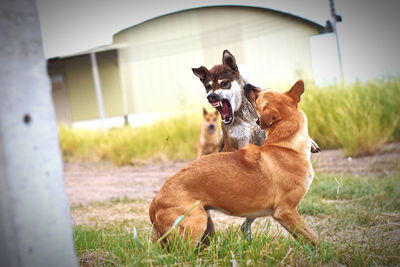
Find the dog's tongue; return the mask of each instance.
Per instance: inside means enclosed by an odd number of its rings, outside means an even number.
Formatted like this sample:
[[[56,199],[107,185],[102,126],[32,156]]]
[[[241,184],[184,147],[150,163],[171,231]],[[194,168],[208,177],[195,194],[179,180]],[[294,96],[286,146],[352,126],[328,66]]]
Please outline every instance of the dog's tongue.
[[[223,114],[228,115],[230,112],[228,102],[227,100],[223,100],[222,103],[222,108],[221,110]]]
[[[230,111],[229,102],[226,100],[222,100],[221,104],[222,104],[220,112],[221,114],[222,120],[226,120],[230,118]]]

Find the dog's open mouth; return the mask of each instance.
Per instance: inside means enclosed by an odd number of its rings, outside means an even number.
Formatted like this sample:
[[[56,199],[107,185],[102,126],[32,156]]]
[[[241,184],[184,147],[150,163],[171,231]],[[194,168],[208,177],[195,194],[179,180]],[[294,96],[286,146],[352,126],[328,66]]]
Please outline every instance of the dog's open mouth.
[[[231,106],[228,100],[227,99],[223,99],[220,101],[216,102],[212,102],[211,105],[218,110],[221,116],[221,119],[223,123],[227,125],[233,122],[233,115]]]

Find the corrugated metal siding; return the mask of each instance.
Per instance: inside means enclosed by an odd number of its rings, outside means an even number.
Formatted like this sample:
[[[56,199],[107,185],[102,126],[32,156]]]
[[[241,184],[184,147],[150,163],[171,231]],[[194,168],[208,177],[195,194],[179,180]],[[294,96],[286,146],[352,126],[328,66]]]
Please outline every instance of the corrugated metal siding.
[[[290,83],[299,78],[312,79],[312,73],[309,37],[318,33],[317,29],[297,19],[282,15],[265,9],[242,7],[212,7],[189,10],[164,16],[146,22],[123,31],[115,35],[114,42],[128,44],[128,47],[119,51],[122,88],[126,97],[126,107],[129,113],[133,113],[174,110],[180,110],[183,102],[195,105],[205,104],[204,98],[205,92],[197,77],[193,75],[191,68],[203,65],[210,67],[215,64],[221,63],[223,50],[227,49],[234,54],[238,64],[246,64],[251,78],[259,85],[266,87],[272,87]]]
[[[65,65],[66,75],[65,80],[68,93],[68,97],[70,101],[71,113],[71,117],[72,121],[87,120],[87,119],[98,118],[98,114],[96,98],[91,71],[90,57],[88,55],[82,56],[66,59],[64,63]]]
[[[112,51],[102,52],[97,54],[97,59],[102,90],[103,98],[105,113],[106,117],[110,117],[119,116],[123,115],[122,99],[122,95],[119,70],[118,57],[117,51]]]
[[[191,68],[195,66],[192,61],[202,62],[201,43],[191,38],[198,38],[196,34],[199,30],[196,16],[193,16],[193,12],[182,12],[179,16],[171,15],[147,22],[115,35],[115,43],[128,43],[130,47],[119,50],[119,58],[121,74],[121,84],[126,97],[125,103],[128,113],[154,112],[162,112],[180,109],[185,105],[191,105],[191,103],[198,103],[199,99],[203,99],[202,90],[192,91],[196,83]]]
[[[94,86],[91,63],[89,54],[70,58],[62,59],[65,69],[66,74],[65,79],[71,111],[71,117],[72,121],[95,119],[99,118],[98,106]],[[120,82],[118,59],[116,51],[102,52],[97,54],[97,59],[102,90],[105,113],[106,117],[120,116],[124,114],[122,102],[122,94]]]

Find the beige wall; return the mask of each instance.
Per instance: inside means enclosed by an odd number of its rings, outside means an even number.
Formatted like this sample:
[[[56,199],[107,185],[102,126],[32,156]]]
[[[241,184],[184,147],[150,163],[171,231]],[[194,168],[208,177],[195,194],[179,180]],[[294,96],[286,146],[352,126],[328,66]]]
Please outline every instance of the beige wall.
[[[111,117],[124,115],[123,111],[122,102],[122,92],[120,82],[120,77],[118,61],[118,56],[117,51],[110,51],[106,52],[102,52],[97,54],[97,60],[102,90],[104,105],[105,113],[106,117]]]
[[[203,65],[210,67],[221,62],[223,49],[228,49],[235,55],[238,64],[245,64],[250,75],[250,81],[264,87],[274,87],[294,82],[297,78],[312,79],[312,72],[309,39],[312,35],[318,34],[318,29],[299,19],[263,9],[242,7],[213,7],[189,10],[160,17],[130,28],[119,33],[114,36],[114,43],[128,45],[128,47],[119,50],[119,59],[121,74],[121,83],[126,99],[124,106],[129,113],[155,112],[175,110],[180,110],[189,105],[207,105],[205,101],[205,93],[201,84],[193,74],[191,68]]]
[[[179,16],[173,15],[154,20],[131,28],[116,35],[114,41],[118,44],[129,44],[129,47],[119,50],[119,58],[121,74],[121,84],[126,97],[125,108],[130,113],[157,112],[170,111],[181,109],[183,105],[188,105],[203,100],[202,90],[193,90],[197,84],[192,73],[191,68],[196,66],[194,62],[202,62],[201,45],[196,35],[190,35],[199,31],[197,19],[192,12],[179,13]]]
[[[65,64],[66,75],[65,79],[71,110],[71,117],[72,121],[84,120],[91,119],[98,117],[98,112],[97,108],[96,97],[94,89],[93,80],[91,74],[90,56],[86,55],[87,56],[81,56],[70,58],[65,60],[64,64]]]
[[[53,104],[55,109],[57,122],[63,124],[70,124],[71,122],[70,115],[70,111],[68,97],[64,79],[64,75],[62,73],[58,73],[58,74],[50,76],[51,80],[52,92],[52,96]]]
[[[98,105],[94,87],[91,62],[89,54],[67,58],[59,59],[55,63],[49,65],[49,72],[53,75],[62,75],[64,79],[64,84],[53,84],[53,98],[60,118],[58,122],[66,122],[63,117],[64,103],[68,103],[69,115],[72,122],[84,120],[99,119]],[[106,117],[121,116],[123,115],[122,93],[120,83],[118,60],[116,51],[98,52],[96,56],[99,70],[100,79],[102,90],[105,113]],[[59,88],[65,86],[67,92],[63,94]]]

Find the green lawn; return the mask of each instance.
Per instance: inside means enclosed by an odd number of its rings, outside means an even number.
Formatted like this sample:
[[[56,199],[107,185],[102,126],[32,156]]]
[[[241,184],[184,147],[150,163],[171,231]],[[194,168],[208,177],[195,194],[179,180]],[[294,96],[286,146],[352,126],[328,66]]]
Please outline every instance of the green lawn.
[[[93,217],[91,223],[74,225],[74,237],[76,250],[82,264],[86,263],[125,266],[157,266],[161,265],[206,266],[213,265],[232,266],[236,263],[240,266],[261,266],[294,265],[308,266],[328,264],[334,266],[338,264],[349,266],[388,266],[399,265],[400,259],[400,173],[384,177],[374,177],[317,173],[309,191],[298,207],[308,225],[317,232],[320,238],[320,245],[314,248],[287,235],[285,230],[269,219],[257,219],[253,227],[254,237],[251,243],[244,239],[239,229],[241,220],[230,221],[230,217],[225,218],[223,222],[216,223],[217,232],[210,245],[199,252],[187,247],[180,240],[176,240],[169,252],[160,248],[151,242],[151,228],[148,216],[149,201],[129,199],[115,200],[92,204],[88,206],[77,206],[72,208],[72,214],[86,213],[90,209],[99,211],[99,218]],[[132,214],[131,218],[101,223],[100,214],[109,212],[110,207]],[[133,233],[137,228],[137,236]]]

